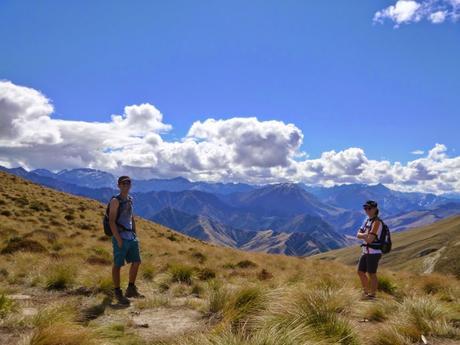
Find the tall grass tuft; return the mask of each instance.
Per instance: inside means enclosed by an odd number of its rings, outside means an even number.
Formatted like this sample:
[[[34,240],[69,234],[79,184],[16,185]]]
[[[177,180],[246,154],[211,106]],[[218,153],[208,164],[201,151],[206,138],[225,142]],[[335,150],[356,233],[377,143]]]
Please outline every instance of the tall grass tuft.
[[[434,336],[438,336],[452,338],[460,338],[460,330],[452,325],[451,321],[454,317],[450,309],[445,304],[430,296],[418,296],[405,299],[401,306],[401,314],[400,331],[414,340],[418,340],[421,334]]]
[[[74,266],[70,265],[61,262],[51,266],[48,271],[46,275],[45,286],[48,290],[61,290],[66,289],[70,287],[74,284],[75,280],[76,270]]]
[[[208,282],[207,287],[208,300],[207,303],[207,311],[208,315],[218,319],[222,316],[222,313],[229,295],[228,291],[223,287],[222,283],[216,280],[212,280]]]
[[[383,275],[378,275],[378,290],[394,296],[397,294],[398,287],[397,286],[392,280],[392,279],[387,276]]]
[[[9,314],[15,310],[16,306],[15,302],[6,295],[4,294],[0,294],[0,318],[4,318],[5,317]]]
[[[289,300],[282,301],[267,319],[265,323],[278,332],[288,332],[293,329],[302,330],[307,338],[305,340],[325,341],[326,343],[330,343],[346,345],[355,345],[359,344],[359,339],[350,323],[346,320],[345,316],[351,312],[353,304],[357,303],[358,297],[354,290],[345,288],[337,289],[332,288],[318,289],[306,288],[302,292],[295,291]]]
[[[252,316],[254,316],[266,309],[268,300],[267,295],[260,287],[256,286],[252,287],[243,288],[234,293],[226,304],[224,310],[225,317],[231,324],[233,330],[239,330],[245,328],[246,324]]]
[[[192,283],[193,267],[192,267],[185,265],[179,264],[175,264],[170,266],[169,270],[171,277],[171,282],[176,282],[190,284]]]

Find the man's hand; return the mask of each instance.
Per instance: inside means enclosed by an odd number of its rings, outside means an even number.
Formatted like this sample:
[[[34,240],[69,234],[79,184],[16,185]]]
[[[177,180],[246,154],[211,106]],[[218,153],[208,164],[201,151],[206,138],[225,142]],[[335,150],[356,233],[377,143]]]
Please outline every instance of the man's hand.
[[[117,237],[119,238],[116,238],[117,242],[119,248],[121,249],[123,244],[123,239],[122,241],[121,237]]]

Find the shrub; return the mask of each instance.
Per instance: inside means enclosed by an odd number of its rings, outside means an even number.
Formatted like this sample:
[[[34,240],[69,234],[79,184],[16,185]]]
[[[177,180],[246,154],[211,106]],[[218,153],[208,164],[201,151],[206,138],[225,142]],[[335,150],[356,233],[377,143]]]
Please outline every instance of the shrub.
[[[66,214],[64,217],[64,219],[68,220],[66,221],[71,221],[75,219],[75,218],[73,214]]]
[[[200,297],[202,295],[204,290],[202,286],[197,284],[194,284],[191,291],[191,294],[197,296],[195,297]]]
[[[51,249],[55,251],[60,251],[63,247],[64,246],[60,243],[56,241],[54,241],[51,246]]]
[[[21,197],[13,198],[15,202],[18,206],[23,207],[29,204],[29,200],[26,197],[22,196]]]
[[[203,281],[212,279],[216,277],[216,275],[215,271],[209,268],[203,268],[198,270],[198,278]]]
[[[166,281],[162,281],[164,282],[160,282],[158,287],[160,292],[164,292],[168,290],[169,290],[170,286],[168,282]]]
[[[182,283],[191,284],[192,283],[192,279],[193,269],[192,267],[180,264],[175,264],[175,265],[170,266],[169,271],[171,275],[171,282],[178,282]]]
[[[94,255],[90,255],[86,260],[87,263],[95,265],[103,265],[107,266],[112,264],[112,261],[106,258],[99,256]]]
[[[7,210],[2,210],[0,213],[0,214],[4,216],[9,217],[12,215],[11,211]]]
[[[262,281],[271,279],[273,278],[273,274],[266,270],[267,269],[263,269],[257,274],[257,278]]]
[[[206,255],[205,255],[200,252],[195,252],[190,255],[200,263],[204,263],[207,259]]]
[[[51,210],[48,205],[48,204],[45,203],[40,201],[32,201],[29,206],[29,208],[35,211],[43,211],[50,212]]]
[[[244,260],[240,261],[235,265],[239,268],[245,269],[246,268],[252,268],[257,267],[257,264],[249,260]]]
[[[18,251],[37,252],[46,252],[47,250],[43,245],[36,241],[16,236],[11,238],[6,241],[6,246],[1,249],[0,254],[9,254],[14,253]]]
[[[167,239],[171,241],[178,241],[178,237],[174,234],[168,234],[170,235],[166,236]]]

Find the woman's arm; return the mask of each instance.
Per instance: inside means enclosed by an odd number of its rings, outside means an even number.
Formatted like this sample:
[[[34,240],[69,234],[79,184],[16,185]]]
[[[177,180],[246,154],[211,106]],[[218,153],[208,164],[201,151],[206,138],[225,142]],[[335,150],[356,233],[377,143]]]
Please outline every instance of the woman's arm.
[[[363,238],[364,239],[366,243],[370,243],[374,241],[374,240],[378,235],[378,230],[380,225],[380,221],[378,219],[374,221],[372,225],[372,229],[370,230],[368,234],[362,234],[365,235]]]

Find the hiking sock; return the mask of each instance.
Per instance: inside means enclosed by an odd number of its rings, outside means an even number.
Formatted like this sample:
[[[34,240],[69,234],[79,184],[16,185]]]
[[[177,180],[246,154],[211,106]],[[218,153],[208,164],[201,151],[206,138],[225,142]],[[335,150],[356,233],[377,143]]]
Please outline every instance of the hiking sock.
[[[135,284],[130,282],[128,285],[128,287],[135,287]]]

